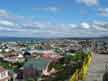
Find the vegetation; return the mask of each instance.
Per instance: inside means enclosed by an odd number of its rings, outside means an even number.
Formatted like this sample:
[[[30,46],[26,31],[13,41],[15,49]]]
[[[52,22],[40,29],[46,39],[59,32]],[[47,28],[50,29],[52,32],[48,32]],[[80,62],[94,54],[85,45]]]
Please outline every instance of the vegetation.
[[[76,70],[77,69],[81,69],[82,66],[84,61],[84,58],[88,56],[86,55],[90,54],[88,51],[88,54],[85,54],[83,52],[69,53],[70,52],[66,53],[64,57],[60,59],[59,60],[59,61],[51,63],[49,66],[49,70],[50,72],[51,68],[54,68],[57,72],[53,74],[49,75],[51,76],[46,76],[42,77],[45,79],[43,80],[41,81],[63,81],[69,78],[70,78],[70,77]]]
[[[0,61],[0,66],[1,66],[7,69],[11,70],[15,72],[21,67],[25,64],[23,63],[18,63],[20,62],[14,63],[10,63],[6,61]]]

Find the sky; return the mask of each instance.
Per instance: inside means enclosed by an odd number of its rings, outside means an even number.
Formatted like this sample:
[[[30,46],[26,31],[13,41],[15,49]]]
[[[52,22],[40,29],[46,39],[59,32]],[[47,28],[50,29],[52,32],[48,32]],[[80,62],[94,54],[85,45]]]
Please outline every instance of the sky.
[[[99,37],[108,36],[108,0],[0,0],[0,37],[42,37]]]

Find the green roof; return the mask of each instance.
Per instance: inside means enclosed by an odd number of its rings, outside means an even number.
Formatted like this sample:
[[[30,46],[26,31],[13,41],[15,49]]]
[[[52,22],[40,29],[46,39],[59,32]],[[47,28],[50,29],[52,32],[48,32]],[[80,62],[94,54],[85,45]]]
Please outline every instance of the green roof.
[[[32,67],[38,69],[36,70],[41,70],[45,68],[49,62],[50,61],[48,61],[44,59],[40,58],[41,59],[32,59],[25,63],[24,67],[31,67],[32,64]]]

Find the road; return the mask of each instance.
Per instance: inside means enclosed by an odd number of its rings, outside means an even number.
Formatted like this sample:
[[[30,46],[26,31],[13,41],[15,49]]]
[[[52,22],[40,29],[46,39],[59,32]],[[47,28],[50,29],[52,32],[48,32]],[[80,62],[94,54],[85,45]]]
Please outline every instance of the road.
[[[89,72],[86,80],[84,81],[102,81],[102,77],[105,71],[105,67],[106,61],[108,64],[108,55],[96,54],[93,56],[93,61],[89,68]]]

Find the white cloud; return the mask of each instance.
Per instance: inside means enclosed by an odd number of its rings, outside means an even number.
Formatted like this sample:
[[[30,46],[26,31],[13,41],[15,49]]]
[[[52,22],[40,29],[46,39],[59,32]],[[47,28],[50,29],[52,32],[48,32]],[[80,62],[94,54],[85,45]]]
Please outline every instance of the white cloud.
[[[90,37],[95,36],[93,37],[97,36],[100,36],[102,34],[103,36],[103,32],[104,32],[108,31],[107,25],[108,23],[106,22],[96,22],[96,21],[91,24],[90,24],[86,22],[83,22],[79,24],[81,25],[71,24],[56,24],[49,22],[51,23],[44,22],[40,22],[34,21],[30,23],[26,22],[22,22],[23,24],[21,26],[23,27],[18,27],[17,25],[13,27],[1,27],[0,25],[0,31],[4,31],[5,32],[9,35],[12,36],[11,34],[14,34],[20,36],[18,37],[22,36],[26,36],[37,37],[88,37],[92,36]],[[23,25],[24,23],[26,25]],[[6,22],[5,24],[7,24]]]
[[[9,27],[12,26],[12,27],[17,25],[13,22],[5,20],[0,20],[0,25],[9,26]]]
[[[101,22],[98,21],[94,21],[92,25],[92,27],[99,31],[103,31],[108,32],[108,22],[104,22],[100,21]]]
[[[69,26],[73,28],[77,28],[78,25],[74,24],[69,24]]]
[[[93,23],[95,24],[102,25],[106,25],[107,26],[108,25],[108,21],[100,21],[94,20]]]
[[[30,19],[27,17],[22,16],[18,16],[8,15],[9,16],[5,18],[5,15],[4,17],[0,17],[0,37],[1,35],[12,36],[17,36],[19,37],[24,36],[28,37],[26,36],[33,37],[62,37],[60,36],[65,37],[85,37],[96,36],[100,36],[100,35],[104,36],[104,34],[102,34],[108,32],[108,22],[96,22],[90,23],[86,22],[82,22],[78,24],[74,24],[70,23],[66,24],[62,23],[56,23],[44,21],[38,21]],[[54,9],[54,13],[56,10],[57,9]],[[52,10],[53,12],[53,8],[51,8]]]
[[[88,23],[84,22],[83,22],[80,24],[82,28],[89,29],[90,27],[90,25]]]
[[[99,15],[104,16],[108,16],[108,8],[100,8],[98,9]]]
[[[6,10],[2,9],[0,9],[0,16],[8,16],[8,12]]]
[[[91,25],[97,30],[104,31],[108,31],[108,30],[95,24]]]
[[[79,2],[84,4],[88,6],[94,6],[95,4],[95,6],[99,4],[99,0],[76,0]]]

